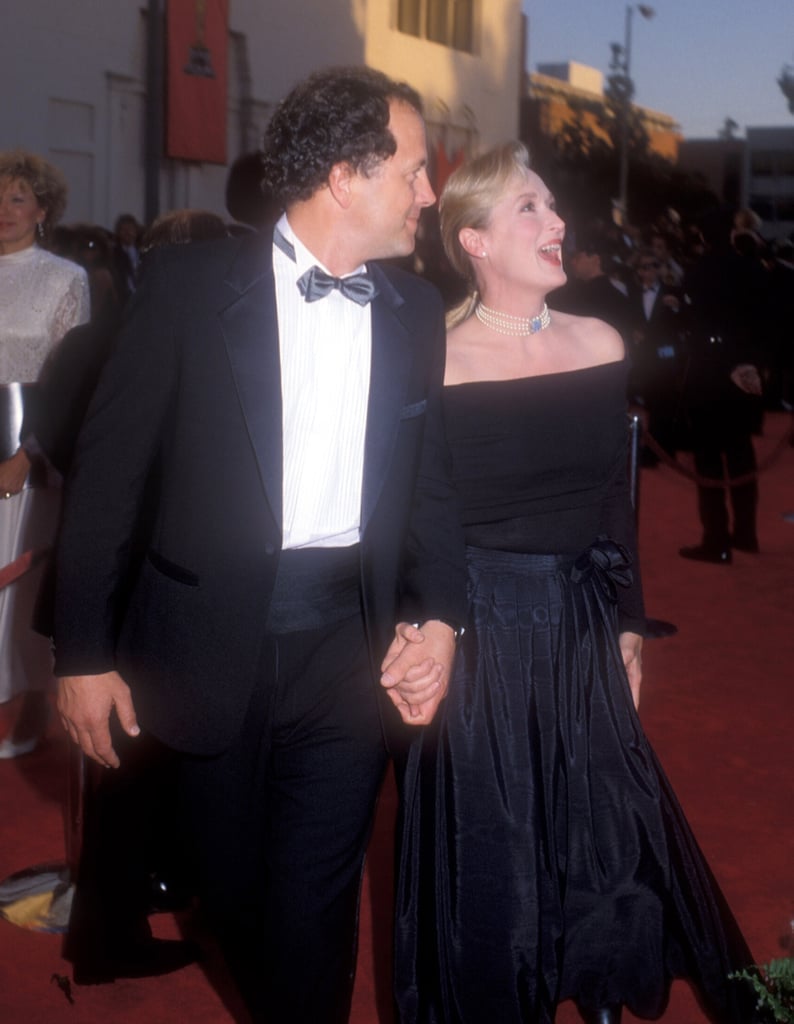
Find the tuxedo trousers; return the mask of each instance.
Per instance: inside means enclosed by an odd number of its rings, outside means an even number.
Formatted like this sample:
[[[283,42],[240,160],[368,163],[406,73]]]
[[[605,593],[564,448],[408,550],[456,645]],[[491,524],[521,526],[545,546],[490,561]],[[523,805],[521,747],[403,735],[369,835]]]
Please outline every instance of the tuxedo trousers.
[[[700,477],[710,480],[741,479],[741,483],[725,488],[713,486],[698,486],[698,509],[703,532],[702,544],[718,551],[729,548],[732,540],[749,545],[757,543],[756,519],[758,498],[757,465],[752,436],[753,403],[740,394],[736,401],[715,402],[709,407],[692,411],[691,415],[693,451],[696,471]],[[729,503],[733,518],[732,527],[729,514]]]
[[[359,893],[376,798],[384,776],[387,759],[379,715],[377,684],[373,677],[355,576],[320,593],[312,564],[323,565],[323,555],[303,562],[299,556],[277,585],[277,606],[264,637],[257,685],[242,730],[230,748],[215,758],[187,758],[182,763],[184,789],[194,832],[200,896],[233,976],[254,1021],[276,1024],[344,1024],[349,1015],[355,964]],[[296,589],[308,595],[307,615],[290,605]]]

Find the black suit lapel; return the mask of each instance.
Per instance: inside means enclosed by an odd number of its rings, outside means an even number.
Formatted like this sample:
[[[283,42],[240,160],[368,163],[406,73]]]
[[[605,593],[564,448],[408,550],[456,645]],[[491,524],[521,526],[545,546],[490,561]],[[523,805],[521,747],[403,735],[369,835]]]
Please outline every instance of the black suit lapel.
[[[274,519],[281,527],[283,474],[282,467],[282,409],[280,360],[277,313],[272,268],[272,251],[269,239],[264,236],[252,236],[240,250],[225,279],[225,283],[237,296],[220,311],[219,317],[242,410],[259,467],[262,483]]]
[[[397,438],[401,413],[405,403],[412,362],[412,341],[410,333],[401,316],[404,301],[378,265],[370,265],[370,270],[378,288],[378,294],[372,304],[372,337],[370,385],[365,449],[361,515],[361,528],[362,534],[374,511],[387,474]]]

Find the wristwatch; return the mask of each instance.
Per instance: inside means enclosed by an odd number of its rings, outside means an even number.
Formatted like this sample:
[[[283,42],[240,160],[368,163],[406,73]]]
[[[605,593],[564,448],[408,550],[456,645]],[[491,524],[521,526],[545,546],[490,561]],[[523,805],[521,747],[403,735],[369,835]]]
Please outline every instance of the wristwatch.
[[[453,632],[453,638],[456,644],[460,642],[466,631],[465,627],[457,625],[445,618],[436,616],[424,621],[438,621],[448,626]],[[420,629],[424,623],[416,622],[411,624],[416,628]]]

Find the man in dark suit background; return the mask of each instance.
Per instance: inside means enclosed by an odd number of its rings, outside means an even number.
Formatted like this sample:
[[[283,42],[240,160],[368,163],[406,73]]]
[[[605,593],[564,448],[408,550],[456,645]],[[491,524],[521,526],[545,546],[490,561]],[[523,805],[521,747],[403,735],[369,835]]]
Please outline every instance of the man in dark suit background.
[[[610,240],[605,230],[599,227],[591,227],[575,236],[567,264],[570,274],[568,282],[554,293],[553,306],[561,310],[576,315],[594,317],[608,323],[619,332],[628,350],[631,336],[631,321],[628,297],[613,282],[610,276],[614,262],[614,242]]]
[[[676,452],[680,413],[680,389],[682,370],[679,317],[681,297],[677,289],[664,283],[661,278],[661,264],[651,249],[640,251],[636,266],[637,282],[629,292],[630,311],[633,325],[631,344],[632,371],[630,379],[631,397],[638,398],[647,411],[647,429],[661,448],[671,455]],[[655,465],[659,458],[647,449],[642,456],[644,464]]]
[[[84,753],[111,768],[120,763],[108,723],[113,715],[129,738],[143,730],[178,752],[197,853],[200,893],[240,990],[255,1020],[338,1023],[347,1019],[352,988],[358,891],[374,801],[387,763],[382,733],[429,721],[444,694],[465,604],[461,533],[448,471],[440,408],[444,355],[443,308],[435,290],[410,274],[369,261],[412,253],[420,210],[433,202],[419,100],[413,90],[366,69],[330,69],[298,85],[275,112],[265,138],[264,181],[287,210],[273,233],[187,248],[157,259],[132,305],[83,427],[67,495],[58,561],[55,643],[61,719]],[[157,486],[147,554],[131,584],[126,559],[141,509]],[[408,645],[375,683],[397,619],[423,622],[424,642]]]

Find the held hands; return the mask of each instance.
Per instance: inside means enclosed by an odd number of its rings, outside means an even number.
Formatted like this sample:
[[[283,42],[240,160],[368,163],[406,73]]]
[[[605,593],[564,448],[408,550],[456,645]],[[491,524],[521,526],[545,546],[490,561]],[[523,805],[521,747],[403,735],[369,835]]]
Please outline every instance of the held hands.
[[[109,726],[111,712],[114,707],[120,724],[126,733],[133,738],[140,734],[129,688],[119,674],[111,671],[105,674],[59,678],[58,683],[57,707],[64,727],[74,741],[86,755],[105,767],[119,768],[120,762],[112,743]]]
[[[642,652],[643,638],[638,634],[631,632],[624,632],[619,635],[619,644],[630,687],[635,709],[639,709],[642,675]]]
[[[455,651],[455,637],[451,627],[437,620],[430,620],[422,624],[421,629],[404,622],[397,625],[394,638],[381,665],[382,674],[380,682],[407,725],[426,725],[431,721],[440,703],[446,695]]]

